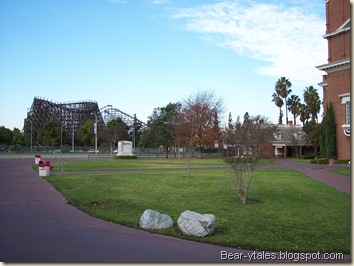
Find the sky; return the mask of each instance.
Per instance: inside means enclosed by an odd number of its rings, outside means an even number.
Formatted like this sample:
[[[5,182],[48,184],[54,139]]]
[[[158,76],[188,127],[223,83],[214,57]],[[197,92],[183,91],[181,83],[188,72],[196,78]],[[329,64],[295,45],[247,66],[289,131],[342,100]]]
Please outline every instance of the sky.
[[[322,88],[317,85],[325,73],[314,67],[327,63],[327,41],[322,37],[325,33],[325,4],[322,0],[123,0],[1,0],[0,7],[0,125],[11,129],[15,127],[22,130],[24,121],[35,96],[57,102],[96,101],[100,108],[110,105],[145,122],[156,107],[162,107],[170,103],[180,102],[199,91],[211,91],[224,102],[225,110],[222,122],[226,122],[230,111],[234,120],[246,112],[252,115],[262,114],[277,124],[279,110],[271,100],[276,81],[284,75],[292,82],[292,91],[303,100],[303,91],[309,86],[314,85],[322,99]]]

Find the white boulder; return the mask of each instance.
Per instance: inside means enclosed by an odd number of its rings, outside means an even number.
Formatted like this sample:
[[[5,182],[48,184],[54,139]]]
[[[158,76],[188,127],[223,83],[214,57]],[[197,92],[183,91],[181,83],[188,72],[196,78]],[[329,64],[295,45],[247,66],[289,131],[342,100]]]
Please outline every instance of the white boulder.
[[[186,235],[196,237],[204,237],[208,235],[212,235],[215,230],[216,219],[214,214],[202,214],[204,215],[191,211],[187,210],[181,214],[177,221],[178,229],[179,227],[180,232]]]
[[[173,221],[171,217],[165,214],[162,214],[156,211],[148,209],[144,211],[144,212],[141,216],[139,224],[140,227],[146,229],[162,229],[169,228],[173,226]]]

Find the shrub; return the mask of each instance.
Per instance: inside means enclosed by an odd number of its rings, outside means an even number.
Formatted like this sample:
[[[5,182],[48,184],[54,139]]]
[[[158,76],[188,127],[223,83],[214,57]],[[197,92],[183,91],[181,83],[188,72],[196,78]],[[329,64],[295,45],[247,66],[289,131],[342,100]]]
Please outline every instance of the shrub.
[[[314,155],[303,155],[302,154],[301,159],[315,159],[316,157],[316,155],[312,154]]]
[[[337,160],[337,164],[348,164],[350,160],[351,159],[341,158]]]
[[[115,159],[137,159],[138,158],[137,155],[134,155],[130,156],[114,156]]]
[[[10,146],[10,152],[21,152],[22,150],[22,149],[21,145],[17,144]]]
[[[317,158],[317,163],[320,164],[328,164],[328,158],[319,158],[318,160]]]
[[[61,152],[68,152],[73,148],[69,145],[66,144],[61,147]]]
[[[253,157],[245,156],[244,158],[243,156],[239,157],[233,156],[235,157],[229,157],[228,160],[229,161],[233,163],[242,164],[248,164],[253,162]]]
[[[317,164],[317,160],[315,159],[311,159],[310,163],[313,164]]]
[[[219,153],[219,150],[216,148],[207,148],[203,150],[203,153]]]

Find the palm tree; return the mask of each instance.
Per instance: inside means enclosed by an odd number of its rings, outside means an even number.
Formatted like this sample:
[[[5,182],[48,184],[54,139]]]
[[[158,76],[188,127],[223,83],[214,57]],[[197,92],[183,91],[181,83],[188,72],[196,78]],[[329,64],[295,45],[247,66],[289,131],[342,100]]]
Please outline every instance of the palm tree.
[[[284,104],[284,103],[280,96],[279,97],[279,93],[277,91],[273,93],[272,98],[273,96],[272,103],[273,101],[278,108],[279,106],[279,117],[278,124],[282,124],[282,112],[281,108]]]
[[[288,110],[293,114],[294,118],[294,125],[296,125],[296,116],[298,116],[300,112],[300,106],[301,102],[300,98],[296,95],[291,95],[291,97],[287,100]]]
[[[288,124],[288,114],[287,101],[287,97],[292,91],[290,88],[292,85],[290,81],[285,77],[282,77],[278,79],[275,85],[275,89],[281,97],[285,99],[286,118],[286,124]]]
[[[321,101],[316,89],[312,86],[308,86],[304,91],[304,95],[303,93],[304,100],[308,108],[308,110],[311,115],[311,123],[314,125],[318,122],[317,115],[319,113],[321,104]]]
[[[300,103],[299,110],[300,120],[303,124],[303,128],[305,125],[305,121],[306,121],[310,118],[309,111],[307,105]]]

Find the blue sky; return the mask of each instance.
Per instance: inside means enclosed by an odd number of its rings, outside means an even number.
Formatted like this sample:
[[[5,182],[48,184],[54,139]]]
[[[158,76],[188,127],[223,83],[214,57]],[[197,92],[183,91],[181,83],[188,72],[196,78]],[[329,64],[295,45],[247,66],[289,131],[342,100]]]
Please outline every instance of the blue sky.
[[[278,77],[285,76],[293,83],[293,93],[302,97],[305,88],[313,84],[322,98],[322,89],[317,84],[322,81],[322,72],[314,67],[326,63],[327,55],[327,43],[322,37],[325,33],[325,4],[323,0],[266,0],[203,0],[57,0],[2,0],[0,4],[0,126],[22,129],[27,110],[36,96],[59,102],[94,100],[98,102],[100,108],[110,104],[131,115],[136,114],[139,119],[145,121],[155,108],[164,106],[171,102],[182,101],[190,95],[203,90],[211,91],[224,100],[225,108],[224,121],[227,122],[228,112],[232,113],[234,120],[248,111],[251,115],[262,114],[277,122],[279,109],[270,100]]]

